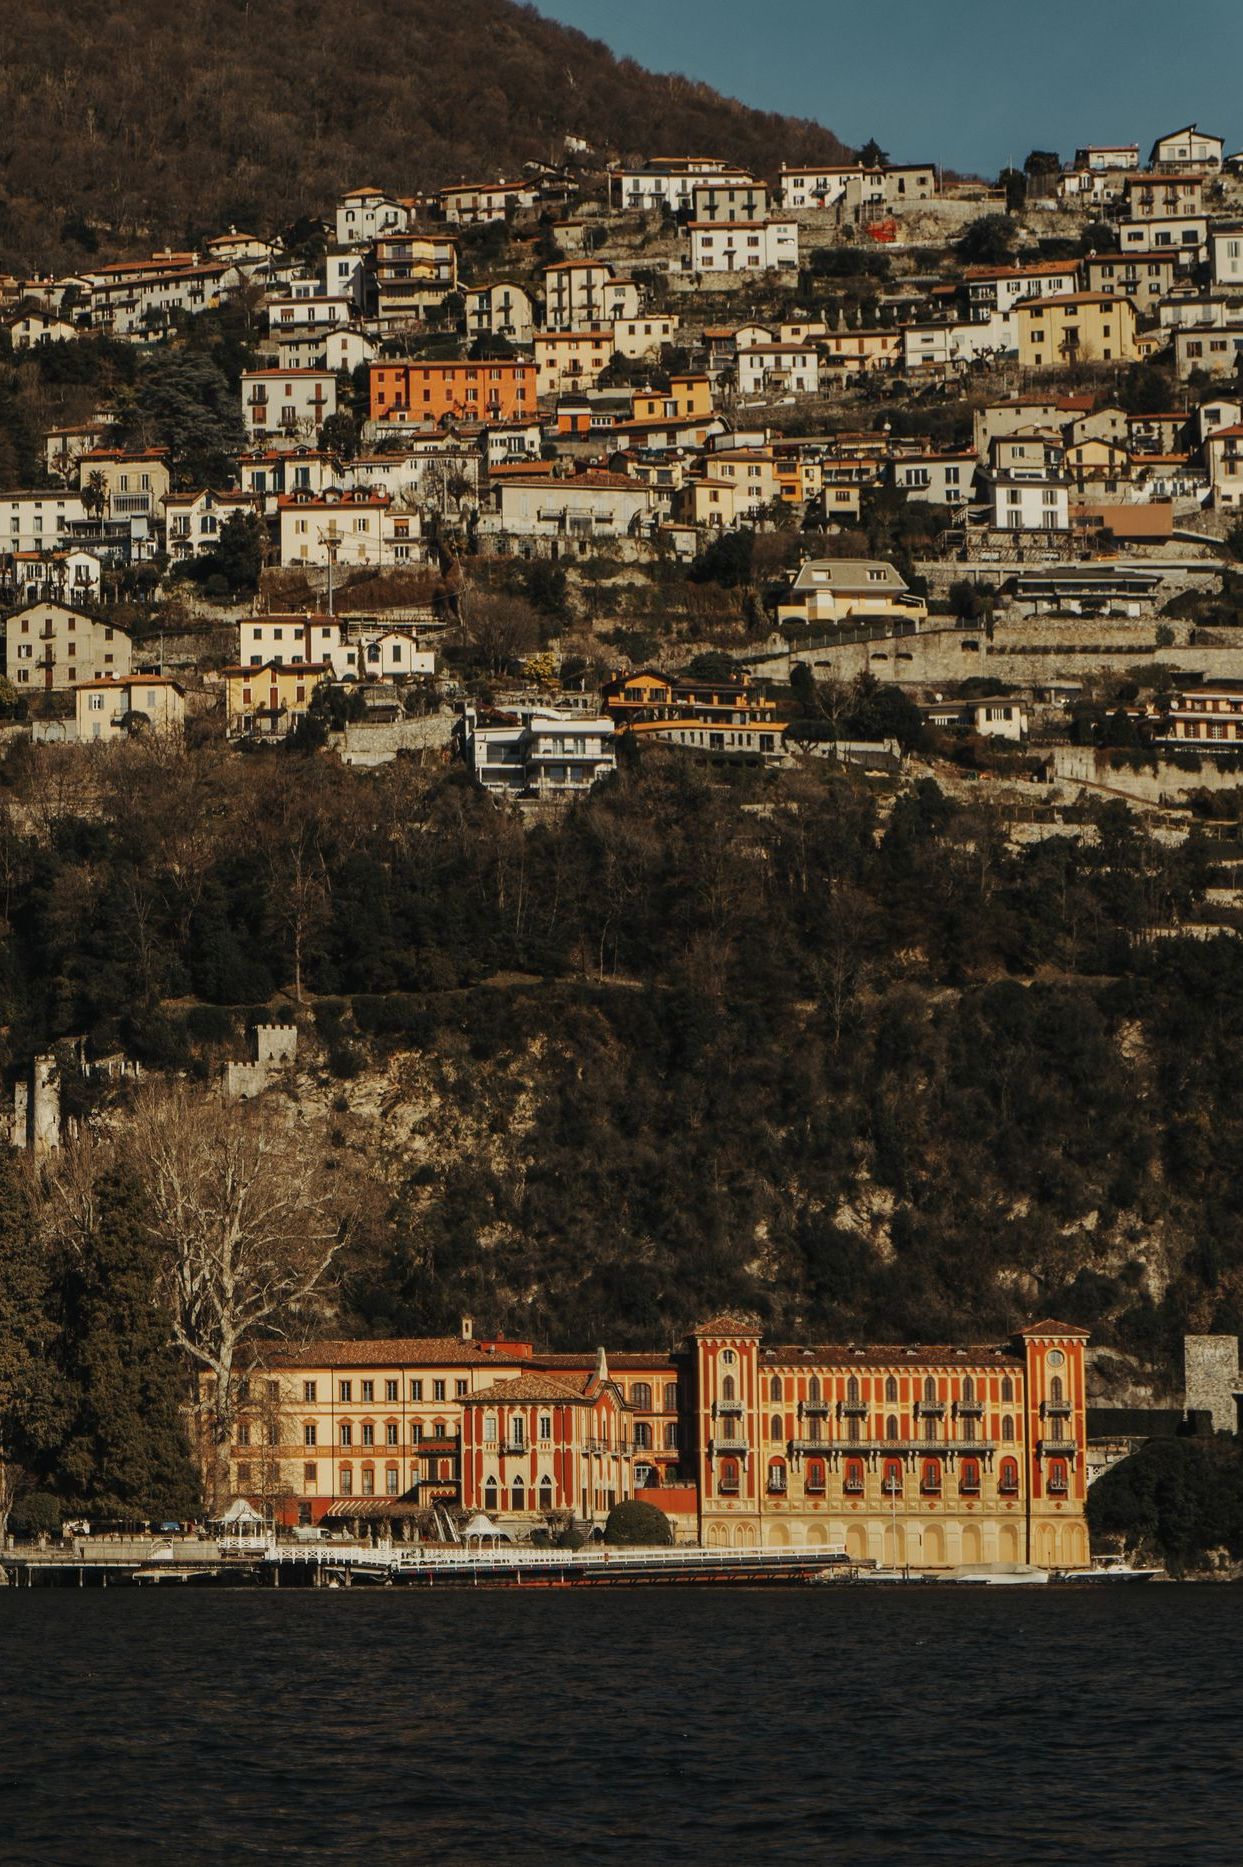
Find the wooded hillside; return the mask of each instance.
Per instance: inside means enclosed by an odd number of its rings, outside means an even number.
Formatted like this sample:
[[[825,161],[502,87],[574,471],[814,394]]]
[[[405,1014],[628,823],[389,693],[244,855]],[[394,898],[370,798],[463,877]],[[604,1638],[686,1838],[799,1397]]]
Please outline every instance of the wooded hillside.
[[[252,231],[274,231],[304,213],[327,213],[338,191],[367,183],[408,193],[450,181],[513,173],[524,159],[560,160],[566,132],[580,136],[602,154],[711,152],[765,170],[784,159],[841,158],[844,146],[815,123],[756,112],[681,76],[657,76],[583,35],[504,0],[184,0],[7,0],[0,79],[0,263],[20,271],[41,262],[70,267],[113,236],[181,242],[234,224]]]

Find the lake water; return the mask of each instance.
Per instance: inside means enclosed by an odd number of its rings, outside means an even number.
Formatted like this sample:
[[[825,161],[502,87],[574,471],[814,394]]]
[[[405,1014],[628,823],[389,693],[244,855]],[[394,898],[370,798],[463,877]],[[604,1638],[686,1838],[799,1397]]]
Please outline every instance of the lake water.
[[[0,1863],[280,1861],[363,1863],[724,1862],[1033,1864],[1204,1867],[1243,1860],[1243,1587],[1201,1585],[1094,1591],[846,1588],[545,1593],[2,1590],[0,1603]]]

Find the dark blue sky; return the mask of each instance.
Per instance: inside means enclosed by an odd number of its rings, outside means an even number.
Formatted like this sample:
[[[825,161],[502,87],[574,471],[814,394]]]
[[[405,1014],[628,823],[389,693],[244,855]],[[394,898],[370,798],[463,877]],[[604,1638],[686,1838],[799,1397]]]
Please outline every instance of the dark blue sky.
[[[583,30],[656,71],[680,71],[757,107],[814,117],[855,147],[874,135],[896,160],[927,160],[991,174],[1035,147],[1057,150],[1065,159],[1083,142],[1139,142],[1143,159],[1156,135],[1192,121],[1225,137],[1228,152],[1243,146],[1243,0],[1044,0],[1044,5],[998,0],[725,0],[535,0],[541,13]]]

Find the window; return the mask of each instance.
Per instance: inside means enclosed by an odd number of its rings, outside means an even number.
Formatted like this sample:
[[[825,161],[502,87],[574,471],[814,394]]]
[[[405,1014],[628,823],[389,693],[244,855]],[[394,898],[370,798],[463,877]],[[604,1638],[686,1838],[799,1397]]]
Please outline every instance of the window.
[[[353,1473],[352,1468],[347,1466],[340,1469],[339,1478],[339,1486],[340,1494],[344,1496],[353,1495]]]
[[[314,1447],[317,1443],[317,1427],[315,1423],[309,1422],[304,1425],[303,1437],[305,1447]]]
[[[825,1466],[822,1460],[814,1459],[809,1461],[806,1469],[805,1490],[810,1493],[823,1493],[826,1487],[825,1478]]]
[[[885,1460],[883,1472],[882,1489],[885,1495],[891,1497],[901,1495],[903,1487],[903,1469],[900,1460]]]
[[[1006,1374],[1001,1381],[1001,1402],[1008,1404],[1012,1402],[1014,1397],[1014,1391],[1013,1382],[1010,1376]]]
[[[895,1402],[898,1398],[898,1384],[896,1378],[891,1375],[886,1381],[885,1388],[885,1399],[889,1402]]]
[[[860,1389],[857,1377],[851,1375],[847,1382],[846,1400],[848,1405],[858,1405],[860,1397]]]
[[[374,1380],[363,1380],[361,1384],[361,1399],[364,1404],[374,1403]]]
[[[727,1375],[722,1378],[721,1389],[723,1401],[732,1402],[736,1397],[736,1383],[733,1375]]]
[[[317,1383],[314,1381],[303,1381],[303,1396],[304,1402],[314,1404],[317,1400]]]
[[[637,1421],[634,1427],[634,1444],[636,1448],[650,1449],[653,1443],[651,1426],[649,1422],[643,1421]]]
[[[1055,1458],[1050,1461],[1048,1469],[1048,1490],[1051,1495],[1065,1495],[1068,1490],[1068,1469],[1065,1459]]]
[[[409,1397],[411,1402],[421,1402],[423,1398],[423,1383],[421,1379],[411,1379],[409,1386]]]
[[[845,1461],[843,1488],[846,1493],[855,1494],[861,1494],[864,1489],[864,1469],[862,1461],[858,1459],[852,1458]]]
[[[391,1496],[397,1496],[399,1487],[399,1477],[397,1468],[389,1466],[386,1470],[386,1493]]]
[[[936,1427],[936,1418],[929,1414],[923,1421],[923,1438],[927,1441],[935,1441],[937,1436]]]
[[[1053,1375],[1049,1383],[1049,1396],[1050,1404],[1054,1406],[1064,1406],[1064,1383],[1061,1375]]]
[[[1001,1460],[999,1467],[998,1490],[1003,1495],[1012,1495],[1018,1492],[1019,1484],[1019,1476],[1017,1460],[1008,1457]]]
[[[720,1356],[721,1364],[726,1367],[733,1367],[736,1363],[737,1359],[736,1352],[728,1348],[723,1350]]]
[[[432,1397],[434,1402],[442,1402],[447,1398],[446,1387],[446,1381],[442,1379],[433,1380],[433,1392]]]
[[[887,1415],[885,1425],[885,1438],[890,1441],[896,1441],[899,1437],[898,1418],[894,1415]]]
[[[341,1446],[351,1446],[353,1442],[352,1439],[352,1425],[348,1422],[342,1422],[339,1429],[339,1442]]]
[[[318,1467],[315,1462],[305,1462],[304,1467],[304,1485],[313,1490],[317,1487]]]
[[[497,1419],[495,1414],[490,1413],[485,1416],[484,1425],[484,1444],[493,1445],[497,1443]]]
[[[664,1410],[668,1412],[676,1412],[678,1403],[676,1382],[669,1382],[664,1385]]]
[[[249,1447],[251,1443],[251,1431],[248,1423],[240,1423],[237,1430],[236,1440],[239,1447]]]
[[[718,1478],[718,1490],[724,1493],[736,1493],[739,1488],[739,1469],[738,1460],[731,1458],[726,1458],[721,1461]]]
[[[365,1466],[362,1470],[362,1495],[367,1496],[374,1495],[374,1468]]]
[[[959,1488],[961,1493],[969,1495],[978,1494],[980,1489],[980,1468],[978,1460],[974,1458],[963,1459],[960,1470],[960,1479]]]
[[[399,1398],[399,1387],[397,1379],[387,1379],[385,1383],[385,1402],[396,1403]]]
[[[767,1488],[770,1493],[785,1494],[787,1487],[786,1465],[780,1460],[772,1460],[769,1464],[768,1471]]]
[[[467,1380],[463,1378],[455,1381],[455,1397],[460,1398],[466,1396],[468,1389],[468,1384]],[[445,1398],[442,1394],[439,1398]]]
[[[923,1389],[923,1399],[926,1404],[934,1404],[938,1401],[937,1384],[933,1377],[929,1376],[925,1378]]]
[[[770,1382],[770,1400],[779,1402],[782,1398],[782,1385],[780,1377],[773,1376]],[[809,1397],[815,1398],[815,1396],[810,1394],[809,1389]]]
[[[399,1442],[399,1428],[397,1422],[387,1422],[385,1429],[385,1444],[389,1446],[396,1446]]]
[[[939,1495],[941,1490],[941,1466],[939,1460],[930,1459],[923,1462],[921,1473],[921,1492],[927,1495]]]
[[[373,1423],[364,1423],[362,1427],[362,1444],[365,1446],[374,1446],[375,1442],[375,1431]]]
[[[633,1384],[630,1397],[631,1405],[636,1409],[642,1411],[650,1411],[652,1407],[652,1392],[651,1385],[646,1382],[638,1382]]]
[[[669,1422],[664,1429],[664,1446],[666,1450],[676,1450],[678,1443],[678,1427],[676,1422]]]
[[[339,1380],[338,1398],[341,1403],[350,1403],[352,1400],[352,1382],[348,1380]]]

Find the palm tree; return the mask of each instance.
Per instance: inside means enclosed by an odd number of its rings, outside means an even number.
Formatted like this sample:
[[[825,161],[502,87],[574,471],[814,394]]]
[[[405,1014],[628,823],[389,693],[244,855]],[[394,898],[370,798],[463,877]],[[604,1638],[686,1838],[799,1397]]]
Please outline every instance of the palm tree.
[[[101,470],[96,469],[91,472],[82,491],[82,503],[88,514],[99,520],[102,516],[108,497],[108,492],[106,476]]]

